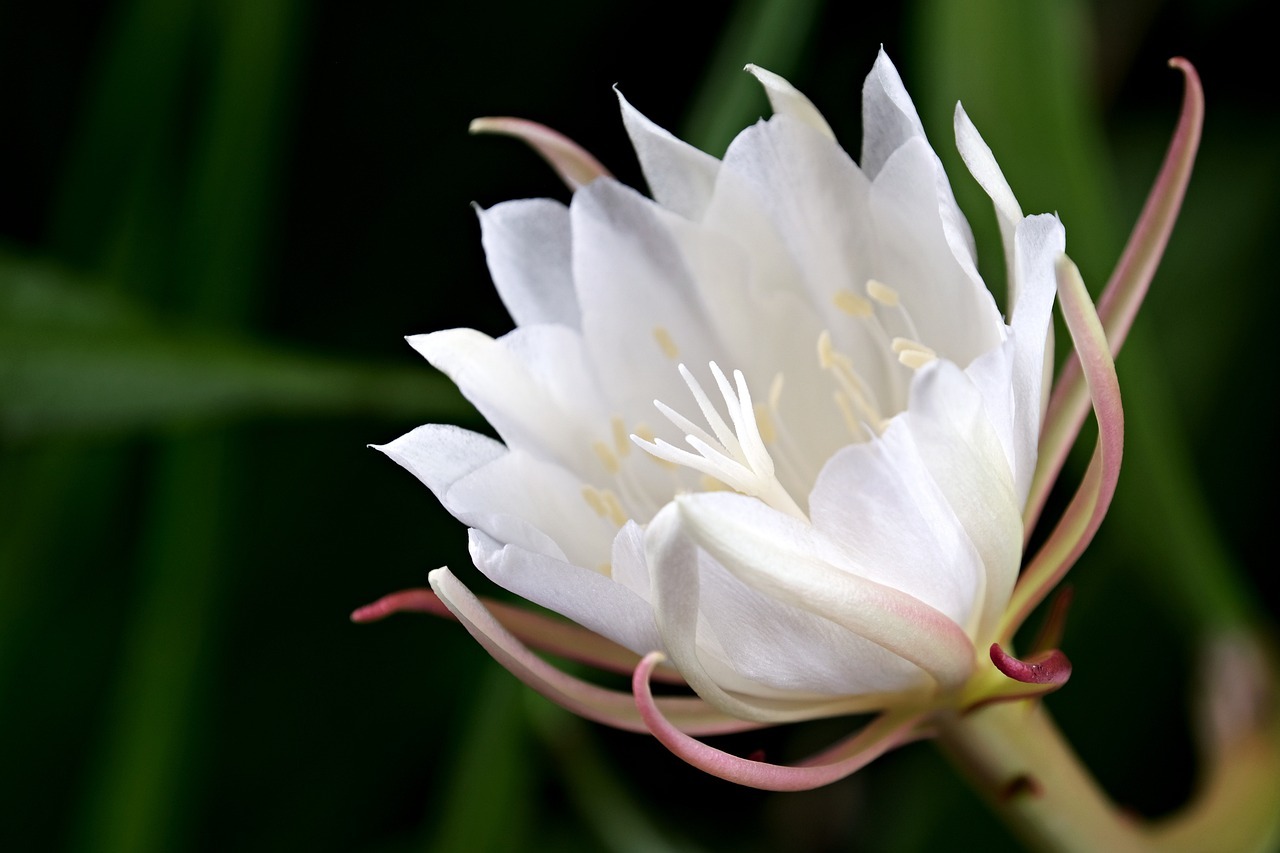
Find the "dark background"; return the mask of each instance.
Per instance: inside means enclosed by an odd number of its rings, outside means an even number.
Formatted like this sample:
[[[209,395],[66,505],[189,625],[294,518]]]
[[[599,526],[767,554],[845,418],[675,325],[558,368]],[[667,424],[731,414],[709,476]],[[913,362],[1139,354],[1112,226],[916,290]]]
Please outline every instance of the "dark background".
[[[612,84],[661,126],[684,129],[703,78],[743,59],[716,52],[736,4],[475,3],[471,4],[122,0],[112,3],[0,3],[0,653],[0,848],[16,850],[348,850],[703,849],[922,850],[1013,843],[928,745],[912,746],[829,788],[801,795],[760,794],[699,775],[650,739],[581,724],[519,687],[455,625],[422,616],[353,627],[348,612],[447,563],[472,581],[463,531],[415,480],[366,447],[438,418],[483,428],[435,384],[402,336],[461,324],[499,335],[511,325],[488,280],[470,203],[567,193],[533,155],[512,141],[466,135],[475,115],[516,115],[544,122],[581,142],[627,183],[643,186],[616,112]],[[826,4],[798,48],[773,62],[824,111],[848,150],[858,152],[860,85],[882,43],[897,62],[982,239],[991,215],[951,152],[949,105],[963,98],[1028,211],[1059,210],[1086,278],[1099,288],[1139,208],[1176,118],[1180,85],[1164,60],[1184,54],[1200,67],[1210,103],[1202,156],[1173,245],[1139,324],[1146,372],[1127,384],[1131,453],[1112,518],[1073,576],[1079,598],[1065,643],[1077,674],[1049,706],[1116,799],[1148,815],[1173,810],[1193,785],[1187,713],[1193,655],[1210,629],[1239,615],[1276,612],[1257,553],[1270,553],[1274,473],[1273,262],[1280,171],[1272,48],[1256,2],[1029,3],[1006,20],[1010,56],[1036,49],[1024,32],[1046,32],[1082,72],[1093,149],[1056,150],[1055,101],[1011,102],[1023,80],[985,87],[983,68],[1008,69],[1008,55],[943,56],[951,19],[980,32],[1007,5],[993,0],[942,16],[936,4]],[[727,748],[793,758],[848,731],[845,720],[730,740]]]

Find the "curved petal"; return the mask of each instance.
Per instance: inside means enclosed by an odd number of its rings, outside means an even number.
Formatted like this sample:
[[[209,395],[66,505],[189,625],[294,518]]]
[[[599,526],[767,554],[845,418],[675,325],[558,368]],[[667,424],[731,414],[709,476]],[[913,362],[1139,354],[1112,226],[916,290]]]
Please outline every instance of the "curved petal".
[[[971,635],[981,639],[992,635],[1014,586],[1022,560],[1020,499],[1016,496],[1014,480],[998,436],[990,420],[979,389],[966,374],[952,364],[940,361],[919,372],[911,389],[911,403],[905,421],[910,430],[919,458],[974,548],[983,568],[982,601],[970,621]],[[963,552],[954,548],[942,553],[957,557]]]
[[[583,717],[628,731],[643,732],[649,730],[636,708],[632,694],[602,688],[565,673],[533,654],[499,623],[475,596],[445,567],[430,572],[429,579],[433,590],[476,640],[501,664],[526,684],[552,701]],[[656,700],[662,711],[678,729],[692,735],[710,735],[746,731],[759,726],[722,714],[700,699],[689,697],[666,697]]]
[[[887,159],[871,184],[869,199],[874,231],[874,276],[900,293],[902,302],[910,312],[917,332],[904,335],[925,341],[940,354],[963,366],[1003,341],[1003,324],[993,298],[977,272],[973,252],[957,234],[958,227],[968,227],[945,199],[939,196],[937,156],[922,136],[908,139]]]
[[[549,164],[570,190],[575,191],[601,177],[610,176],[610,172],[591,155],[571,140],[556,131],[531,121],[506,117],[487,117],[474,119],[468,128],[471,133],[491,133],[511,136],[522,140],[532,148]]]
[[[1000,641],[1007,644],[1014,633],[1030,613],[1059,582],[1091,541],[1108,509],[1116,487],[1123,451],[1124,418],[1117,377],[1102,325],[1095,311],[1086,288],[1075,265],[1064,254],[1057,264],[1060,305],[1084,371],[1098,424],[1098,439],[1086,474],[1074,497],[1048,539],[1023,571],[1003,620]]]
[[[451,425],[429,424],[417,428],[385,445],[370,445],[395,461],[419,479],[443,503],[443,496],[455,482],[501,457],[509,451],[504,445],[486,436]]]
[[[937,482],[916,441],[916,434],[933,443],[936,430],[923,420],[949,417],[937,411],[959,402],[964,380],[962,374],[954,390],[947,387],[946,377],[930,378],[916,394],[931,408],[922,413],[918,430],[913,429],[914,411],[897,417],[878,439],[844,448],[828,461],[810,496],[810,515],[815,529],[840,546],[844,553],[829,559],[856,567],[853,571],[868,581],[894,588],[932,607],[960,625],[970,626],[984,582],[985,568],[968,535]],[[956,450],[957,438],[946,446],[929,450],[932,459]],[[932,364],[917,379],[917,385],[935,370]]]
[[[1007,308],[1011,314],[1017,304],[1018,294],[1018,283],[1011,260],[1014,256],[1014,230],[1023,218],[1022,210],[993,154],[958,101],[954,113],[954,129],[958,151],[971,174],[992,200],[996,212],[1007,264],[1008,293]]]
[[[884,695],[844,696],[836,697],[778,691],[763,695],[726,689],[721,682],[729,682],[724,664],[712,657],[706,638],[700,636],[701,585],[698,550],[681,529],[678,507],[673,503],[664,508],[650,523],[645,540],[646,554],[653,576],[654,614],[666,651],[683,677],[698,694],[717,707],[736,717],[764,722],[776,723],[858,712],[884,707],[891,698]]]
[[[481,229],[482,244],[490,274],[503,303],[517,325],[524,326],[545,323],[561,324],[575,329],[580,327],[580,312],[573,286],[570,251],[571,239],[568,209],[561,203],[547,199],[527,199],[504,202],[486,210],[477,208]]]
[[[1056,287],[1056,262],[1065,250],[1065,230],[1056,215],[1044,214],[1025,218],[1015,229],[1013,263],[1020,296],[1009,320],[1016,347],[1013,365],[1012,386],[1015,406],[1014,469],[1019,506],[1024,505],[1035,473],[1046,369],[1052,367],[1050,342],[1052,309]]]
[[[493,582],[523,598],[561,614],[597,634],[606,637],[639,654],[662,647],[649,604],[633,592],[602,574],[547,555],[498,540],[474,528],[469,533],[469,548],[473,562]]]
[[[774,599],[822,617],[923,669],[944,689],[961,686],[974,669],[974,647],[962,628],[947,616],[910,594],[855,574],[857,563],[837,562],[839,550],[816,535],[808,525],[744,496],[726,493],[708,493],[676,498],[681,525],[690,537],[736,577]],[[890,683],[881,686],[883,691],[918,689],[918,682]],[[878,655],[866,661],[870,668],[883,663]],[[855,645],[846,652],[858,653]]]
[[[561,326],[548,325],[520,328],[497,340],[472,329],[452,329],[407,338],[409,344],[438,369],[449,376],[511,449],[524,449],[553,459],[568,468],[595,479],[608,473],[600,462],[581,450],[592,445],[592,437],[583,433],[595,421],[607,429],[608,417],[583,357],[581,338],[572,330]]]
[[[797,766],[784,766],[737,757],[701,743],[682,731],[668,719],[649,688],[650,674],[662,656],[657,652],[644,658],[636,670],[632,681],[636,704],[648,729],[673,753],[695,767],[717,777],[746,786],[773,791],[793,791],[808,790],[837,781],[853,773],[884,753],[919,737],[917,726],[923,715],[883,715],[869,724],[854,736]]]

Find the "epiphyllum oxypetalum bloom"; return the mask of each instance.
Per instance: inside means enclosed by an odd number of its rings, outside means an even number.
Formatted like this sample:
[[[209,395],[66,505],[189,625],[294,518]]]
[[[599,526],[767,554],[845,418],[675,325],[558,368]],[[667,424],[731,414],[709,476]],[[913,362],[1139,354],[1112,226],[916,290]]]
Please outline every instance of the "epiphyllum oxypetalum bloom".
[[[1168,234],[1194,150],[1199,118],[1191,107],[1110,295],[1114,328],[1104,329],[1065,251],[1064,227],[1054,215],[1024,216],[989,149],[958,105],[955,138],[967,166],[994,201],[1009,269],[1007,323],[977,272],[972,236],[896,70],[882,52],[863,88],[864,145],[855,165],[812,104],[776,74],[750,67],[767,91],[775,115],[742,132],[719,161],[678,140],[621,100],[623,116],[654,199],[621,185],[577,145],[542,127],[509,119],[480,120],[475,128],[518,135],[537,148],[575,190],[569,207],[550,200],[511,201],[479,214],[492,278],[519,327],[499,340],[462,328],[410,338],[411,345],[454,380],[501,436],[501,442],[451,426],[425,425],[381,449],[420,478],[469,530],[473,561],[492,581],[577,623],[553,622],[509,606],[480,603],[446,567],[430,573],[432,591],[400,592],[356,613],[362,621],[407,608],[452,612],[499,661],[544,694],[588,718],[654,734],[687,760],[734,781],[770,788],[804,788],[832,781],[923,731],[932,712],[1047,691],[1064,681],[1070,667],[1057,651],[1020,661],[1004,651],[1014,631],[1072,563],[1106,512],[1119,463],[1121,415],[1107,335],[1117,348]],[[819,716],[884,711],[855,737],[799,769],[729,757],[691,737]],[[1101,428],[1095,461],[1066,517],[1019,578],[1023,543],[1092,398]],[[1066,375],[1045,419],[1051,310],[1056,288],[1085,371]],[[528,645],[634,673],[634,695],[598,688],[549,666]],[[687,682],[697,696],[652,698],[650,677]]]

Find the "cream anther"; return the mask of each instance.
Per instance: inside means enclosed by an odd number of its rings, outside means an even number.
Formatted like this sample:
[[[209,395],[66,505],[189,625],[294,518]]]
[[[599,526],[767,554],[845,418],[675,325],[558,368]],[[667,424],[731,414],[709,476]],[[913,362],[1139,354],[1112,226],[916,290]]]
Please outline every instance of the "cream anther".
[[[886,307],[894,308],[899,306],[899,294],[895,289],[875,279],[869,279],[865,286],[867,295],[876,302]]]

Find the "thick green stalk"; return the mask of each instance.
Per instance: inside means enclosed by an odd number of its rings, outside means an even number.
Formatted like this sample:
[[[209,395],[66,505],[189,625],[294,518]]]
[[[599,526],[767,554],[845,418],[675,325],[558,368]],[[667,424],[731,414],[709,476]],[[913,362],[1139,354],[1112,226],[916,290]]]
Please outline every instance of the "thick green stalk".
[[[1141,826],[1115,808],[1082,765],[1038,700],[996,704],[940,720],[939,742],[946,755],[1023,841],[1035,849],[1081,853],[1141,851],[1153,849]]]

